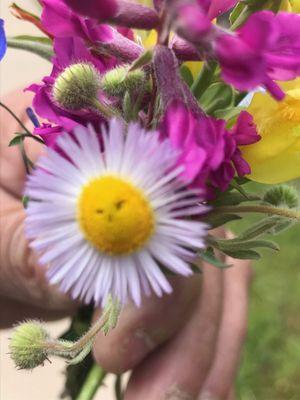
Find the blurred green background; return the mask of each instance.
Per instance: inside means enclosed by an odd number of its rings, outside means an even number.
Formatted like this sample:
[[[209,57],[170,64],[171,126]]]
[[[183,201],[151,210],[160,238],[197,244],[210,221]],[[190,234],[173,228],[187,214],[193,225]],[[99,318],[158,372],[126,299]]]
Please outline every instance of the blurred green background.
[[[238,380],[237,389],[239,400],[300,400],[300,251],[299,247],[300,233],[300,223],[274,237],[275,241],[280,245],[282,251],[278,252],[263,251],[263,259],[254,264],[256,275],[252,286],[248,337]],[[233,223],[230,228],[236,232],[242,231],[253,217],[247,217],[243,222]],[[250,184],[248,188],[257,192],[264,192],[265,185]]]

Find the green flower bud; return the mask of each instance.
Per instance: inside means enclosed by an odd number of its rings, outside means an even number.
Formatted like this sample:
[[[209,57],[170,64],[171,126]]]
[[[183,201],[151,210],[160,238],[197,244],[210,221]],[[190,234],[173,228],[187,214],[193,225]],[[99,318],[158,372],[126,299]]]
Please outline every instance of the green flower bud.
[[[94,65],[87,63],[77,63],[69,66],[57,77],[53,87],[53,96],[58,105],[68,110],[75,111],[94,106],[94,102],[97,101],[97,97],[100,86],[100,76]]]
[[[298,207],[299,203],[299,198],[297,190],[294,187],[286,185],[280,185],[278,186],[274,186],[267,190],[264,196],[263,200],[266,202],[271,204],[275,206],[284,206],[290,208],[294,208]]]
[[[103,91],[109,95],[114,96],[123,96],[126,91],[131,92],[134,90],[139,89],[144,84],[145,80],[145,74],[143,70],[139,69],[134,70],[129,72],[129,66],[121,66],[107,72],[103,77],[101,81],[101,87]]]
[[[15,330],[11,338],[9,346],[11,354],[11,357],[15,363],[16,367],[20,369],[32,369],[44,363],[47,358],[47,353],[45,343],[50,337],[42,325],[37,321],[30,320],[20,324]]]

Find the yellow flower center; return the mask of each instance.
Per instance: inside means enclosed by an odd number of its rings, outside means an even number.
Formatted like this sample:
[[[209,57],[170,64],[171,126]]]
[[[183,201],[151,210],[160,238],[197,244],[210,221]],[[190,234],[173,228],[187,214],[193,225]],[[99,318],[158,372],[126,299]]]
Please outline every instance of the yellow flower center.
[[[278,107],[279,107],[281,117],[286,120],[297,122],[299,122],[300,120],[300,89],[293,89],[295,90],[290,90],[286,92],[286,97],[283,101],[279,103]]]
[[[141,247],[150,237],[154,228],[154,214],[149,202],[145,197],[141,191],[125,180],[112,176],[105,176],[92,180],[82,191],[78,205],[78,219],[85,238],[93,244],[99,251],[112,255],[118,255],[127,254],[135,251]]]

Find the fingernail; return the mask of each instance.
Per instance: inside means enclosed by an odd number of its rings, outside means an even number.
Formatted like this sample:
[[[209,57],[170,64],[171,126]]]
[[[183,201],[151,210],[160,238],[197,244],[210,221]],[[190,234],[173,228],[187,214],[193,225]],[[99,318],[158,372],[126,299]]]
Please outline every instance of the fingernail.
[[[179,387],[172,387],[166,392],[165,399],[166,400],[195,400],[195,398],[190,395],[183,390],[178,388]]]

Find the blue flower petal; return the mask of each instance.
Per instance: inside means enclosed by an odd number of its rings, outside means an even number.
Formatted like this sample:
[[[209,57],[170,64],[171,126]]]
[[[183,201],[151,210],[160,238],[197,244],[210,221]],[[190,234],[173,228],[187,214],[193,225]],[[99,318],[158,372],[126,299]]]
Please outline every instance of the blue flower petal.
[[[0,61],[3,58],[6,51],[7,45],[5,33],[4,28],[4,22],[1,18],[0,21]]]

